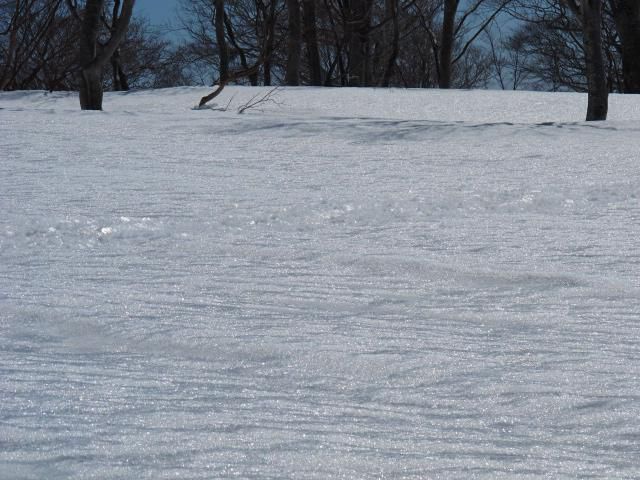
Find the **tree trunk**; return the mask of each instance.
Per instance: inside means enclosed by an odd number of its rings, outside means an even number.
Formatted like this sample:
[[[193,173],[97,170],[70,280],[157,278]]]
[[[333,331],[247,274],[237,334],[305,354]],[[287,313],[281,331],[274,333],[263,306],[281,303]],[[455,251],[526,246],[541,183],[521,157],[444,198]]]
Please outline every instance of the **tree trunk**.
[[[265,59],[264,63],[263,64],[263,85],[266,86],[271,86],[272,83],[271,78],[271,63],[270,59]]]
[[[581,5],[582,22],[587,74],[588,94],[587,121],[593,121],[606,120],[608,108],[608,90],[604,57],[602,47],[602,36],[601,25],[602,5],[601,0],[582,0]]]
[[[104,0],[87,0],[82,17],[82,22],[79,52],[80,74],[80,102],[82,110],[101,110],[103,97],[102,73],[104,66],[111,58],[124,38],[132,15],[135,0],[124,0],[121,13],[114,25],[109,39],[106,44],[99,46],[97,40],[100,32],[101,18],[105,2]]]
[[[443,89],[451,88],[452,76],[452,62],[454,42],[455,26],[455,21],[459,0],[444,0],[444,7],[443,22],[440,45],[439,66],[439,87]]]
[[[128,91],[129,89],[128,80],[126,75],[123,70],[120,59],[120,49],[116,48],[111,58],[113,81],[113,91]],[[111,33],[113,36],[118,21],[120,12],[121,0],[114,0],[112,11],[112,20]]]
[[[384,36],[384,44],[386,48],[391,48],[387,61],[381,84],[384,88],[389,87],[392,75],[394,70],[397,57],[399,53],[399,34],[398,11],[398,0],[385,0],[386,20],[388,25],[385,25]]]
[[[100,66],[96,63],[97,51],[97,40],[100,28],[100,21],[102,12],[104,5],[104,0],[88,0],[85,7],[81,32],[82,37],[80,43],[80,63],[81,67],[80,82],[80,102],[82,110],[102,110],[103,89]]]
[[[623,86],[624,93],[640,93],[640,2],[637,0],[612,0],[611,3],[617,30],[621,38],[622,54]]]
[[[229,52],[225,35],[225,5],[224,0],[215,0],[215,16],[214,20],[215,28],[216,41],[218,49],[219,59],[219,76],[220,82],[226,82],[229,75]]]
[[[302,37],[300,7],[299,0],[287,0],[288,20],[288,32],[287,59],[285,77],[285,84],[289,86],[295,86],[299,85],[299,79],[301,52],[301,45]]]
[[[80,104],[82,110],[102,110],[103,90],[101,69],[92,67],[87,69],[83,69],[81,73],[80,94]]]
[[[367,85],[367,64],[368,60],[367,55],[368,32],[367,17],[367,7],[366,0],[351,0],[346,21],[345,29],[348,45],[348,85],[356,87]]]
[[[120,60],[120,52],[118,48],[115,52],[111,58],[112,69],[113,83],[113,91],[128,91],[129,89],[128,78],[122,67],[122,64]]]
[[[265,18],[263,34],[264,42],[260,56],[261,57],[258,61],[262,63],[263,67],[263,77],[265,86],[271,86],[271,69],[275,38],[275,31],[277,20],[276,10],[277,0],[271,0],[269,4],[269,8]]]
[[[310,84],[314,86],[318,86],[322,85],[322,71],[318,46],[316,20],[316,9],[315,0],[302,0],[303,14],[302,12],[303,31],[302,35],[305,43],[309,67],[310,79]]]
[[[241,64],[243,70],[249,70],[249,66],[247,60],[245,52],[240,46],[235,38],[235,34],[233,30],[233,26],[229,18],[225,13],[224,23],[226,28],[226,32],[230,42],[236,52],[239,56]],[[258,74],[256,68],[255,73],[253,73],[248,76],[251,86],[258,86]]]

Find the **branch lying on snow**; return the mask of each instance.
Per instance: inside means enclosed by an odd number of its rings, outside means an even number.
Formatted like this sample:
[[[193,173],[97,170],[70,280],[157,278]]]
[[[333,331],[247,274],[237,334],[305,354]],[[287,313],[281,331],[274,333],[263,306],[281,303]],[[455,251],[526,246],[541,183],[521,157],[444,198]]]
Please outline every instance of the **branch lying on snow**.
[[[226,112],[229,108],[233,100],[236,96],[235,92],[229,100],[226,105],[222,106],[218,106],[217,104],[198,106],[194,106],[192,110],[201,110],[208,109],[210,110]]]
[[[206,108],[206,104],[222,92],[226,84],[227,83],[221,80],[220,80],[217,88],[213,92],[206,96],[201,99],[199,103],[195,108],[196,109],[202,109]]]
[[[274,103],[279,105],[275,98],[277,95],[280,87],[275,87],[262,95],[258,94],[254,95],[248,102],[238,108],[238,114],[242,114],[247,110],[254,108],[261,104],[270,103]]]
[[[220,79],[218,83],[218,87],[211,93],[201,98],[201,99],[197,108],[199,109],[203,107],[210,101],[220,94],[225,87],[229,82],[237,80],[241,78],[249,76],[257,72],[260,66],[263,63],[262,56],[252,67],[238,71],[232,72],[228,75],[226,79]]]
[[[275,87],[265,93],[259,93],[250,98],[247,102],[237,107],[237,113],[241,114],[260,105],[268,103],[273,103],[277,105],[281,105],[281,102],[277,101],[276,97],[281,87]],[[197,106],[193,107],[194,110],[203,110],[205,109],[224,112],[228,111],[233,100],[237,96],[234,93],[225,106],[220,106],[216,104]]]

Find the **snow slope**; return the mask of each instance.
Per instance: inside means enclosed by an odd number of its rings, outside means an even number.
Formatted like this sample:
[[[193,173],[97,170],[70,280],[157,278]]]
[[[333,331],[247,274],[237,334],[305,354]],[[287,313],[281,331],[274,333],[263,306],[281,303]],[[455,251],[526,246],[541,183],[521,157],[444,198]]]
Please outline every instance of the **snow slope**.
[[[106,95],[105,112],[79,112],[75,94],[0,93],[0,479],[409,478],[639,478],[640,466],[640,96],[612,96],[609,122],[586,125],[584,95],[510,92],[282,88],[275,102],[238,116],[235,108],[263,89],[228,88],[217,101],[220,107],[233,98],[229,111],[190,109],[207,90],[190,88]]]

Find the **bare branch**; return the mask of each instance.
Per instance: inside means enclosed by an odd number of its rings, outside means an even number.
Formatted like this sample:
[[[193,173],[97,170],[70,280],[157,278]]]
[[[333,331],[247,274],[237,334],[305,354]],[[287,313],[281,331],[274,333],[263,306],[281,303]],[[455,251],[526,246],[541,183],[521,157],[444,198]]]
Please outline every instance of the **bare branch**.
[[[510,0],[505,0],[481,25],[473,36],[467,41],[462,49],[458,55],[453,59],[452,64],[454,64],[460,60],[465,54],[471,45],[478,37],[481,33],[485,31],[488,26],[492,23],[499,14],[506,6]]]
[[[72,0],[66,0],[66,3],[68,8],[72,15],[77,21],[81,21],[81,19],[76,1]]]
[[[247,110],[254,108],[260,104],[269,103],[277,103],[274,97],[278,94],[279,87],[275,87],[262,95],[258,94],[254,95],[248,102],[238,108],[238,114],[242,114]]]

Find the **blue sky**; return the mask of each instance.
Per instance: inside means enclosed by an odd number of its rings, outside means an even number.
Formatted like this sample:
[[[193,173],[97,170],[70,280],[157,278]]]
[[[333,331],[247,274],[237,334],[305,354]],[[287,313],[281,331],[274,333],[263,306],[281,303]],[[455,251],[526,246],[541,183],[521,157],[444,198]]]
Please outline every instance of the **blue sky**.
[[[161,24],[167,21],[169,21],[175,18],[176,9],[178,4],[178,0],[136,0],[135,11],[136,14],[140,14],[148,17],[153,24]]]

